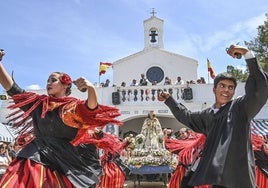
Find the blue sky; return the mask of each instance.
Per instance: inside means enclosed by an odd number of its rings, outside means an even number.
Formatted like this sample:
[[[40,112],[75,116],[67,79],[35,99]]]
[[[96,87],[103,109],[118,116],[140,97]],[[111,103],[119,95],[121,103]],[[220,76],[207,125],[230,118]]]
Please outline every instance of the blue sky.
[[[225,48],[233,43],[249,41],[257,37],[257,27],[263,24],[266,19],[265,15],[268,11],[268,0],[219,0],[215,1],[203,0],[22,0],[2,0],[0,5],[1,11],[0,48],[5,49],[6,53],[3,62],[9,72],[14,71],[15,80],[24,88],[34,88],[38,87],[45,88],[47,77],[52,71],[63,71],[68,73],[73,79],[83,76],[87,78],[93,83],[99,81],[99,65],[100,61],[112,62],[140,51],[144,49],[143,22],[151,16],[150,12],[155,9],[157,17],[164,20],[164,45],[166,50],[192,58],[199,62],[198,75],[207,78],[207,68],[206,59],[209,59],[216,73],[226,71],[227,64],[237,67],[245,66],[244,60],[235,60],[226,55]],[[112,69],[110,69],[100,77],[101,82],[108,78],[112,81]]]

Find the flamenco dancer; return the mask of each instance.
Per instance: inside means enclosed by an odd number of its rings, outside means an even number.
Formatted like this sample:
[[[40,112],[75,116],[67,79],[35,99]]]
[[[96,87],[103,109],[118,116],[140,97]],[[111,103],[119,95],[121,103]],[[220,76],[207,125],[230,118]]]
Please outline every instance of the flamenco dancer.
[[[267,136],[265,135],[258,135],[252,134],[251,136],[254,153],[255,159],[256,182],[259,188],[264,188],[268,187],[268,149]]]
[[[121,125],[119,121],[115,119],[119,114],[118,109],[111,107],[98,104],[96,92],[94,86],[86,79],[82,77],[72,81],[69,75],[59,72],[54,72],[48,77],[46,89],[47,89],[47,95],[40,95],[31,92],[27,92],[19,87],[11,76],[7,72],[1,62],[2,58],[5,54],[2,49],[0,52],[0,82],[3,87],[12,98],[14,102],[10,107],[13,111],[9,118],[13,122],[13,126],[18,132],[18,141],[25,142],[23,148],[9,166],[2,178],[0,184],[0,188],[29,187],[54,187],[52,188],[65,187],[69,188],[78,187],[86,187],[95,188],[98,183],[102,170],[96,152],[96,146],[113,153],[119,149],[117,145],[112,143],[112,138],[107,134],[100,131],[106,124],[111,123]],[[79,90],[87,90],[88,95],[86,100],[80,100],[69,96],[71,93],[72,82],[76,85]]]
[[[210,185],[195,186],[191,186],[187,185],[197,166],[201,156],[201,153],[203,149],[206,138],[203,134],[196,133],[185,128],[180,128],[180,138],[178,139],[169,136],[172,134],[172,130],[166,129],[164,130],[165,146],[170,152],[176,154],[177,156],[178,163],[177,167],[174,172],[173,172],[169,182],[168,188],[210,188]]]
[[[133,135],[131,135],[127,137],[123,140],[117,136],[113,134],[111,135],[114,136],[114,142],[115,142],[120,146],[120,150],[118,152],[112,153],[108,151],[104,151],[100,158],[102,166],[103,166],[103,174],[100,179],[101,179],[98,188],[122,188],[124,185],[125,180],[125,176],[128,175],[129,171],[130,171],[127,166],[120,158],[120,153],[118,153],[121,152],[127,147],[128,147],[131,142],[132,136]]]

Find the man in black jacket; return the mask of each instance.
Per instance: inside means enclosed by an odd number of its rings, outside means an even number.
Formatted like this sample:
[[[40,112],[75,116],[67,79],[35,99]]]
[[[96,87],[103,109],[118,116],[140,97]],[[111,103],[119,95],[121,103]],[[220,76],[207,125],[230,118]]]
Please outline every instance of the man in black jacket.
[[[176,102],[167,92],[163,92],[158,95],[159,100],[164,100],[176,119],[194,131],[205,134],[207,138],[200,162],[195,172],[189,181],[189,185],[193,186],[204,185],[213,185],[213,188],[219,187],[224,188],[255,188],[256,184],[255,180],[254,159],[250,137],[250,122],[266,103],[268,95],[268,85],[267,76],[258,64],[256,59],[250,50],[244,47],[236,45],[231,45],[227,53],[234,58],[240,58],[239,55],[244,55],[250,73],[245,86],[245,95],[236,99],[232,99],[234,95],[237,83],[234,77],[225,73],[217,75],[214,81],[213,92],[215,96],[215,104],[211,107],[202,111],[196,112],[192,112],[186,108],[183,104]]]

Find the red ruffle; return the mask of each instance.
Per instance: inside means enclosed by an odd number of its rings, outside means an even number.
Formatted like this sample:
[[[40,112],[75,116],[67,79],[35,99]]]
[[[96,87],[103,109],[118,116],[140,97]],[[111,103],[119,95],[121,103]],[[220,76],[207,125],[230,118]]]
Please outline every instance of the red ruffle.
[[[251,134],[251,139],[254,152],[255,151],[260,151],[265,141],[264,137],[260,135]]]
[[[15,104],[10,105],[9,108],[12,109],[20,108],[26,105],[32,104],[31,108],[24,112],[17,110],[12,113],[8,116],[9,120],[12,121],[13,127],[17,129],[17,133],[21,141],[23,138],[29,136],[33,131],[32,120],[30,115],[37,106],[42,103],[42,111],[41,118],[44,118],[47,111],[51,111],[56,108],[59,108],[59,112],[62,119],[65,124],[71,127],[78,128],[79,130],[77,135],[73,142],[78,145],[80,140],[83,141],[95,143],[100,147],[105,148],[113,140],[108,137],[103,138],[99,140],[94,140],[88,138],[88,130],[92,130],[95,128],[102,128],[106,125],[110,123],[120,125],[123,123],[116,119],[114,119],[120,115],[118,108],[112,107],[99,104],[97,108],[93,110],[88,109],[85,103],[86,101],[77,99],[72,97],[57,98],[44,95],[39,95],[35,93],[29,92],[24,93],[15,95],[12,97]],[[116,151],[117,146],[113,146]]]
[[[268,177],[266,177],[264,173],[261,171],[259,167],[256,167],[256,182],[259,188],[267,188],[268,186]]]
[[[103,165],[103,168],[104,174],[101,176],[99,186],[98,184],[97,188],[122,188],[124,184],[125,180],[125,176],[123,172],[121,170],[114,162],[110,161]]]
[[[192,132],[192,137],[186,140],[171,139],[167,139],[166,137],[165,143],[166,147],[169,151],[173,153],[178,151],[178,161],[185,165],[191,164],[196,157],[198,156],[200,151],[203,150],[204,145],[206,138],[203,134],[193,133]]]
[[[8,167],[6,171],[6,172],[2,178],[0,183],[0,187],[10,188],[41,187],[49,187],[58,188],[63,187],[74,188],[74,187],[66,176],[55,171],[51,170],[45,166],[44,166],[29,159],[27,159],[23,160],[15,158]]]
[[[123,144],[120,144],[117,140],[115,135],[108,133],[103,133],[103,137],[99,138],[89,133],[88,130],[84,129],[80,129],[76,137],[71,143],[75,146],[76,146],[82,143],[85,144],[95,144],[97,147],[113,154],[118,153],[122,150]]]
[[[89,129],[93,130],[95,128],[102,128],[106,125],[110,123],[119,125],[123,125],[121,121],[114,119],[120,115],[119,111],[116,107],[107,106],[99,104],[97,108],[93,110],[89,110],[86,105],[84,101],[74,101],[62,107],[61,114],[61,118],[63,119],[64,123],[72,127],[78,128]]]

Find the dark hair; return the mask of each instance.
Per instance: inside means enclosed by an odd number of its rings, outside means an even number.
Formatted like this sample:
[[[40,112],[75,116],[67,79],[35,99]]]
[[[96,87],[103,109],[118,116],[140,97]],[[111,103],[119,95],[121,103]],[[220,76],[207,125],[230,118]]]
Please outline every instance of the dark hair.
[[[67,97],[68,96],[72,93],[71,92],[72,83],[68,84],[68,88],[67,86],[65,93]],[[54,72],[51,74],[55,73],[60,75],[60,77],[64,75],[67,75],[69,78],[69,75],[65,74],[67,73],[61,72],[55,71],[57,72]],[[70,77],[70,79],[71,79],[71,78]]]
[[[235,89],[237,85],[237,81],[236,79],[232,74],[226,73],[221,73],[219,74],[218,74],[214,80],[214,88],[216,88],[218,83],[222,80],[229,80],[233,82],[235,86]]]

